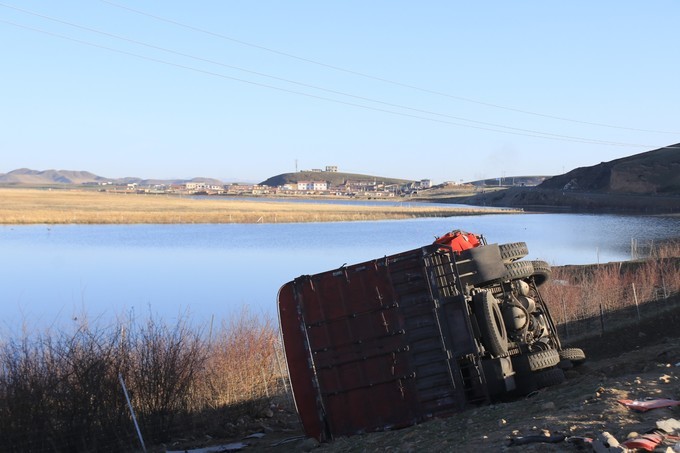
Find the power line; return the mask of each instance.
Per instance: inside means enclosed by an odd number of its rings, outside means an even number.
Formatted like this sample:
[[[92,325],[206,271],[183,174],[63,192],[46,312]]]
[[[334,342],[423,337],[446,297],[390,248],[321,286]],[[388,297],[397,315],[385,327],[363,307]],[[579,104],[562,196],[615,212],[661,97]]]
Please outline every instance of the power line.
[[[262,73],[168,49],[77,24],[2,3],[1,6],[80,29],[169,53],[269,78],[301,86],[382,105],[411,111],[423,114],[442,117],[477,124],[477,126],[470,124],[464,124],[379,108],[310,94],[229,76],[138,54],[109,47],[43,30],[5,21],[1,21],[11,25],[83,44],[156,62],[223,78],[313,98],[376,111],[464,127],[516,135],[592,144],[599,144],[612,146],[645,147],[650,145],[635,144],[586,138],[538,131],[473,120],[382,101],[324,88]]]
[[[288,93],[326,101],[404,117],[407,117],[444,124],[515,135],[589,144],[599,144],[613,146],[650,148],[654,145],[637,144],[589,139],[576,137],[562,136],[538,132],[534,133],[524,133],[459,123],[400,112],[344,101],[288,89],[271,85],[230,76],[156,58],[150,57],[127,51],[121,50],[48,31],[0,19],[0,23],[4,23],[9,25],[89,46],[162,64],[212,76]]]
[[[73,23],[68,21],[10,5],[0,3],[1,6],[72,27],[94,33],[168,53],[248,73],[325,92],[395,108],[407,110],[422,114],[442,117],[459,121],[463,121],[492,128],[501,128],[529,134],[533,136],[548,136],[557,138],[590,142],[599,144],[627,146],[629,144],[552,133],[523,128],[513,127],[495,123],[473,120],[448,114],[430,111],[378,100],[313,85],[275,76],[268,74],[192,55],[118,35]]]
[[[421,87],[349,69],[325,63],[278,50],[268,47],[244,41],[219,33],[197,27],[133,8],[108,0],[99,0],[103,3],[160,21],[172,24],[190,30],[233,42],[241,45],[261,50],[337,71],[418,91],[454,99],[461,101],[498,109],[562,121],[601,127],[632,131],[676,135],[680,132],[655,130],[629,127],[575,119],[548,114],[482,101]]]

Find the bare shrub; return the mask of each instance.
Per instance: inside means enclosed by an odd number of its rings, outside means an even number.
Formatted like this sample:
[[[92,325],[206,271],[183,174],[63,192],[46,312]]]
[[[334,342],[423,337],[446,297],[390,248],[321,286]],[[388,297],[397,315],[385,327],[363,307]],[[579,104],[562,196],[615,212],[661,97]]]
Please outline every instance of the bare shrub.
[[[222,324],[210,346],[210,356],[207,367],[208,371],[206,386],[203,390],[206,394],[206,399],[212,407],[233,406],[248,402],[255,403],[269,398],[279,390],[278,385],[281,378],[276,357],[277,330],[269,317],[259,318],[244,308],[240,315]],[[248,410],[256,412],[264,408],[254,407]]]
[[[203,336],[203,327],[192,325],[186,316],[172,326],[151,317],[142,324],[129,320],[103,328],[81,321],[70,331],[37,333],[5,341],[0,347],[0,452],[43,451],[130,451],[138,448],[139,443],[119,379],[123,376],[146,443],[155,443],[173,438],[192,435],[199,429],[240,415],[260,416],[277,392],[281,377],[276,359],[277,331],[270,318],[254,316],[244,310],[240,316],[223,324],[211,342]]]
[[[33,338],[26,336],[19,340],[11,340],[5,343],[0,350],[0,362],[3,372],[0,376],[0,430],[3,434],[0,443],[0,451],[80,451],[84,450],[115,451],[129,446],[130,432],[120,420],[127,421],[123,399],[116,378],[116,370],[120,363],[116,354],[118,338],[103,331],[89,328],[86,324],[82,324],[71,334],[61,333],[56,335],[40,334]]]
[[[168,439],[176,417],[185,415],[198,408],[193,398],[193,392],[207,359],[207,350],[201,335],[201,330],[190,326],[186,319],[181,319],[173,326],[169,326],[150,317],[145,324],[138,326],[132,325],[126,337],[126,346],[129,350],[129,367],[125,379],[135,411],[139,417],[141,425],[154,441],[163,441]]]
[[[673,257],[669,258],[657,258],[640,261],[584,266],[553,267],[552,278],[541,290],[558,324],[572,321],[596,317],[604,313],[616,311],[647,302],[666,298],[680,291],[680,259]],[[668,248],[663,254],[675,253],[675,248]]]

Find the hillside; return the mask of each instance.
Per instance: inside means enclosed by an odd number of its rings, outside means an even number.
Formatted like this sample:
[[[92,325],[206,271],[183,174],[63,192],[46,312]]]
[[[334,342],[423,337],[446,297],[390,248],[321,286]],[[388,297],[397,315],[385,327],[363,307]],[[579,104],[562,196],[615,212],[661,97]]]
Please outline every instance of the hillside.
[[[564,174],[548,179],[537,187],[544,189],[572,190],[605,193],[656,195],[680,195],[680,143],[668,147],[642,153],[589,167],[581,167]]]
[[[588,167],[577,168],[565,174],[552,177],[536,187],[514,187],[506,190],[482,193],[456,201],[476,205],[521,207],[540,210],[551,209],[582,211],[672,212],[680,212],[680,143],[666,147],[607,162]]]
[[[167,185],[176,184],[182,184],[188,182],[201,182],[218,185],[223,185],[224,183],[216,179],[198,177],[187,180],[179,179],[166,180],[158,179],[144,179],[135,177],[115,178],[102,177],[86,171],[54,170],[53,169],[41,171],[22,168],[3,174],[0,173],[0,184],[6,185],[25,186],[39,186],[72,185],[110,183],[118,185],[124,185],[134,183],[142,185],[152,185],[163,184]]]
[[[300,181],[325,181],[329,182],[331,186],[335,186],[343,184],[347,180],[363,182],[375,182],[389,184],[406,184],[414,181],[408,180],[369,175],[357,174],[338,172],[301,171],[293,173],[285,173],[271,177],[259,184],[275,187],[291,183],[296,183]]]

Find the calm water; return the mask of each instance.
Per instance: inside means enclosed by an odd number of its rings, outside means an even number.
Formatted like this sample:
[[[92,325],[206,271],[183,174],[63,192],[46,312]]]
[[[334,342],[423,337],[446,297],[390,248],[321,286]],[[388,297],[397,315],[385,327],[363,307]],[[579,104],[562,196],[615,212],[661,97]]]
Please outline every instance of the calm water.
[[[31,326],[59,325],[86,312],[89,318],[107,319],[132,312],[143,317],[151,313],[170,321],[187,312],[196,322],[208,322],[213,315],[218,322],[247,305],[252,311],[276,314],[276,293],[282,284],[302,274],[311,274],[403,251],[431,243],[434,237],[456,228],[485,234],[489,243],[527,241],[532,259],[542,259],[556,265],[603,262],[629,259],[631,237],[645,241],[680,236],[680,218],[561,214],[522,214],[391,221],[340,223],[232,225],[200,225],[0,226],[0,299],[2,303],[2,327],[16,331],[23,322]]]

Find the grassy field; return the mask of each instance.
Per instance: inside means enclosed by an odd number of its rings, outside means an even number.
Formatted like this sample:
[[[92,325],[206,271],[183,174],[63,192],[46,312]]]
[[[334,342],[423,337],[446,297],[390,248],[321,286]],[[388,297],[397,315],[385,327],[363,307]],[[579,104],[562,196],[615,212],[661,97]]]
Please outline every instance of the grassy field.
[[[494,210],[453,207],[416,207],[406,204],[402,206],[313,204],[309,203],[250,201],[235,200],[224,197],[206,198],[199,199],[174,195],[154,195],[130,193],[115,193],[73,190],[8,189],[0,189],[0,224],[142,224],[223,223],[282,223],[356,221],[400,219],[427,217],[447,217],[457,215],[471,215],[522,212],[503,209]]]

